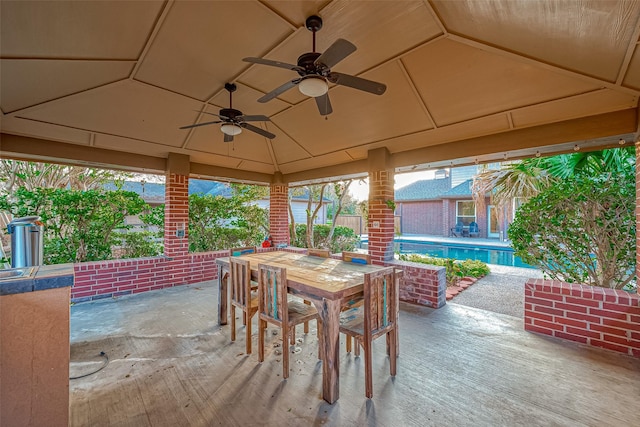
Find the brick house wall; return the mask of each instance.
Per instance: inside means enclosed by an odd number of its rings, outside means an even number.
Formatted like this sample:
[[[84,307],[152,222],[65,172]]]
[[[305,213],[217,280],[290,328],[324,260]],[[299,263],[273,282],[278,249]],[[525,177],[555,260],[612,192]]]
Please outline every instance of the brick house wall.
[[[442,203],[438,200],[431,201],[399,202],[397,209],[401,217],[401,223],[400,228],[402,233],[413,234],[425,234],[440,235],[442,231]]]

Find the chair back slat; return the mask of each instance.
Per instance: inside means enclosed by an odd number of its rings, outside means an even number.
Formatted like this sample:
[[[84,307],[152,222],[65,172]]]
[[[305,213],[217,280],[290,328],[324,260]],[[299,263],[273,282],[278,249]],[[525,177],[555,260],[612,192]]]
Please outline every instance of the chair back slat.
[[[346,252],[342,251],[342,261],[360,264],[371,264],[371,258],[369,254],[360,253],[356,252]]]
[[[286,268],[263,264],[259,264],[259,282],[258,286],[259,298],[259,305],[258,309],[260,314],[279,322],[288,322],[288,316],[286,274]]]
[[[364,289],[364,308],[365,324],[370,326],[365,328],[365,334],[369,333],[374,334],[379,331],[392,326],[397,320],[396,294],[397,290],[397,283],[395,276],[394,269],[391,267],[371,273],[365,274]]]
[[[250,254],[257,253],[257,248],[254,246],[250,246],[246,247],[242,247],[232,248],[229,251],[229,255],[232,257],[239,256],[247,254]]]
[[[230,257],[230,270],[231,292],[231,300],[241,306],[246,307],[251,298],[251,280],[250,265],[249,261],[235,257]]]
[[[325,258],[329,258],[330,256],[330,250],[326,249],[319,249],[311,248],[313,249],[308,249],[308,254],[309,256],[313,256]]]

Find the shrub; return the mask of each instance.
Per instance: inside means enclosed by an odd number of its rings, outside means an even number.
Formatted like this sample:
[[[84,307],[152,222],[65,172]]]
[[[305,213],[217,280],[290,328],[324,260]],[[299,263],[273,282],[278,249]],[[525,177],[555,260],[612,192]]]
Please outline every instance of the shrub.
[[[602,174],[598,176],[578,176],[570,177],[554,184],[519,208],[515,219],[508,231],[515,253],[527,263],[538,267],[553,279],[574,283],[586,283],[590,285],[620,289],[632,280],[635,274],[636,247],[635,202],[635,181],[632,174]]]
[[[332,241],[328,242],[328,236],[331,226],[327,225],[315,225],[313,229],[314,235],[314,240],[316,247],[329,249],[333,253],[338,253],[344,251],[350,251],[354,250],[358,242],[358,237],[351,228],[342,226],[336,226],[334,232]],[[290,245],[304,248],[306,247],[306,224],[296,224],[296,239]]]
[[[116,239],[120,241],[120,247],[118,252],[120,258],[135,258],[156,256],[162,254],[163,249],[163,245],[157,241],[156,233],[154,233],[147,231],[142,231],[140,232],[132,232],[116,233]]]
[[[490,271],[486,263],[475,260],[467,260],[461,261],[449,258],[441,258],[433,257],[417,254],[400,254],[399,259],[403,261],[415,262],[437,266],[442,266],[446,268],[446,276],[447,286],[455,285],[462,277],[473,277],[478,278],[487,275]]]

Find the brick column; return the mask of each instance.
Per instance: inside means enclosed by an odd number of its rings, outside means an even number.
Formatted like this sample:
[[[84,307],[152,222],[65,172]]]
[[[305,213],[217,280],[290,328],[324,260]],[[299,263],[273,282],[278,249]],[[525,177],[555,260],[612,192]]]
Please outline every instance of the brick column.
[[[369,150],[369,177],[368,250],[373,264],[383,265],[387,262],[393,260],[394,218],[394,210],[387,205],[387,201],[394,201],[394,170],[390,166],[389,154],[386,148]]]
[[[270,208],[269,212],[270,232],[274,245],[281,244],[290,244],[288,209],[288,185],[281,183],[275,183],[270,186]]]
[[[189,157],[184,155],[170,153],[168,160],[168,171],[166,176],[165,191],[165,209],[164,232],[164,252],[166,256],[174,257],[188,254],[188,215],[189,211],[188,200],[189,168]]]
[[[640,221],[640,139],[636,143],[636,282],[640,277]]]

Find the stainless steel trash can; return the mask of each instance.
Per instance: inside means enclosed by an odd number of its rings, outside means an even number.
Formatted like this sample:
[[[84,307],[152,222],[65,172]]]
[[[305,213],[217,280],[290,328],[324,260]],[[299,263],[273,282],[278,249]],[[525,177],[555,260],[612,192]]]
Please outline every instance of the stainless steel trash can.
[[[11,236],[11,267],[14,268],[43,265],[43,226],[38,215],[13,219],[8,225],[8,232]]]

